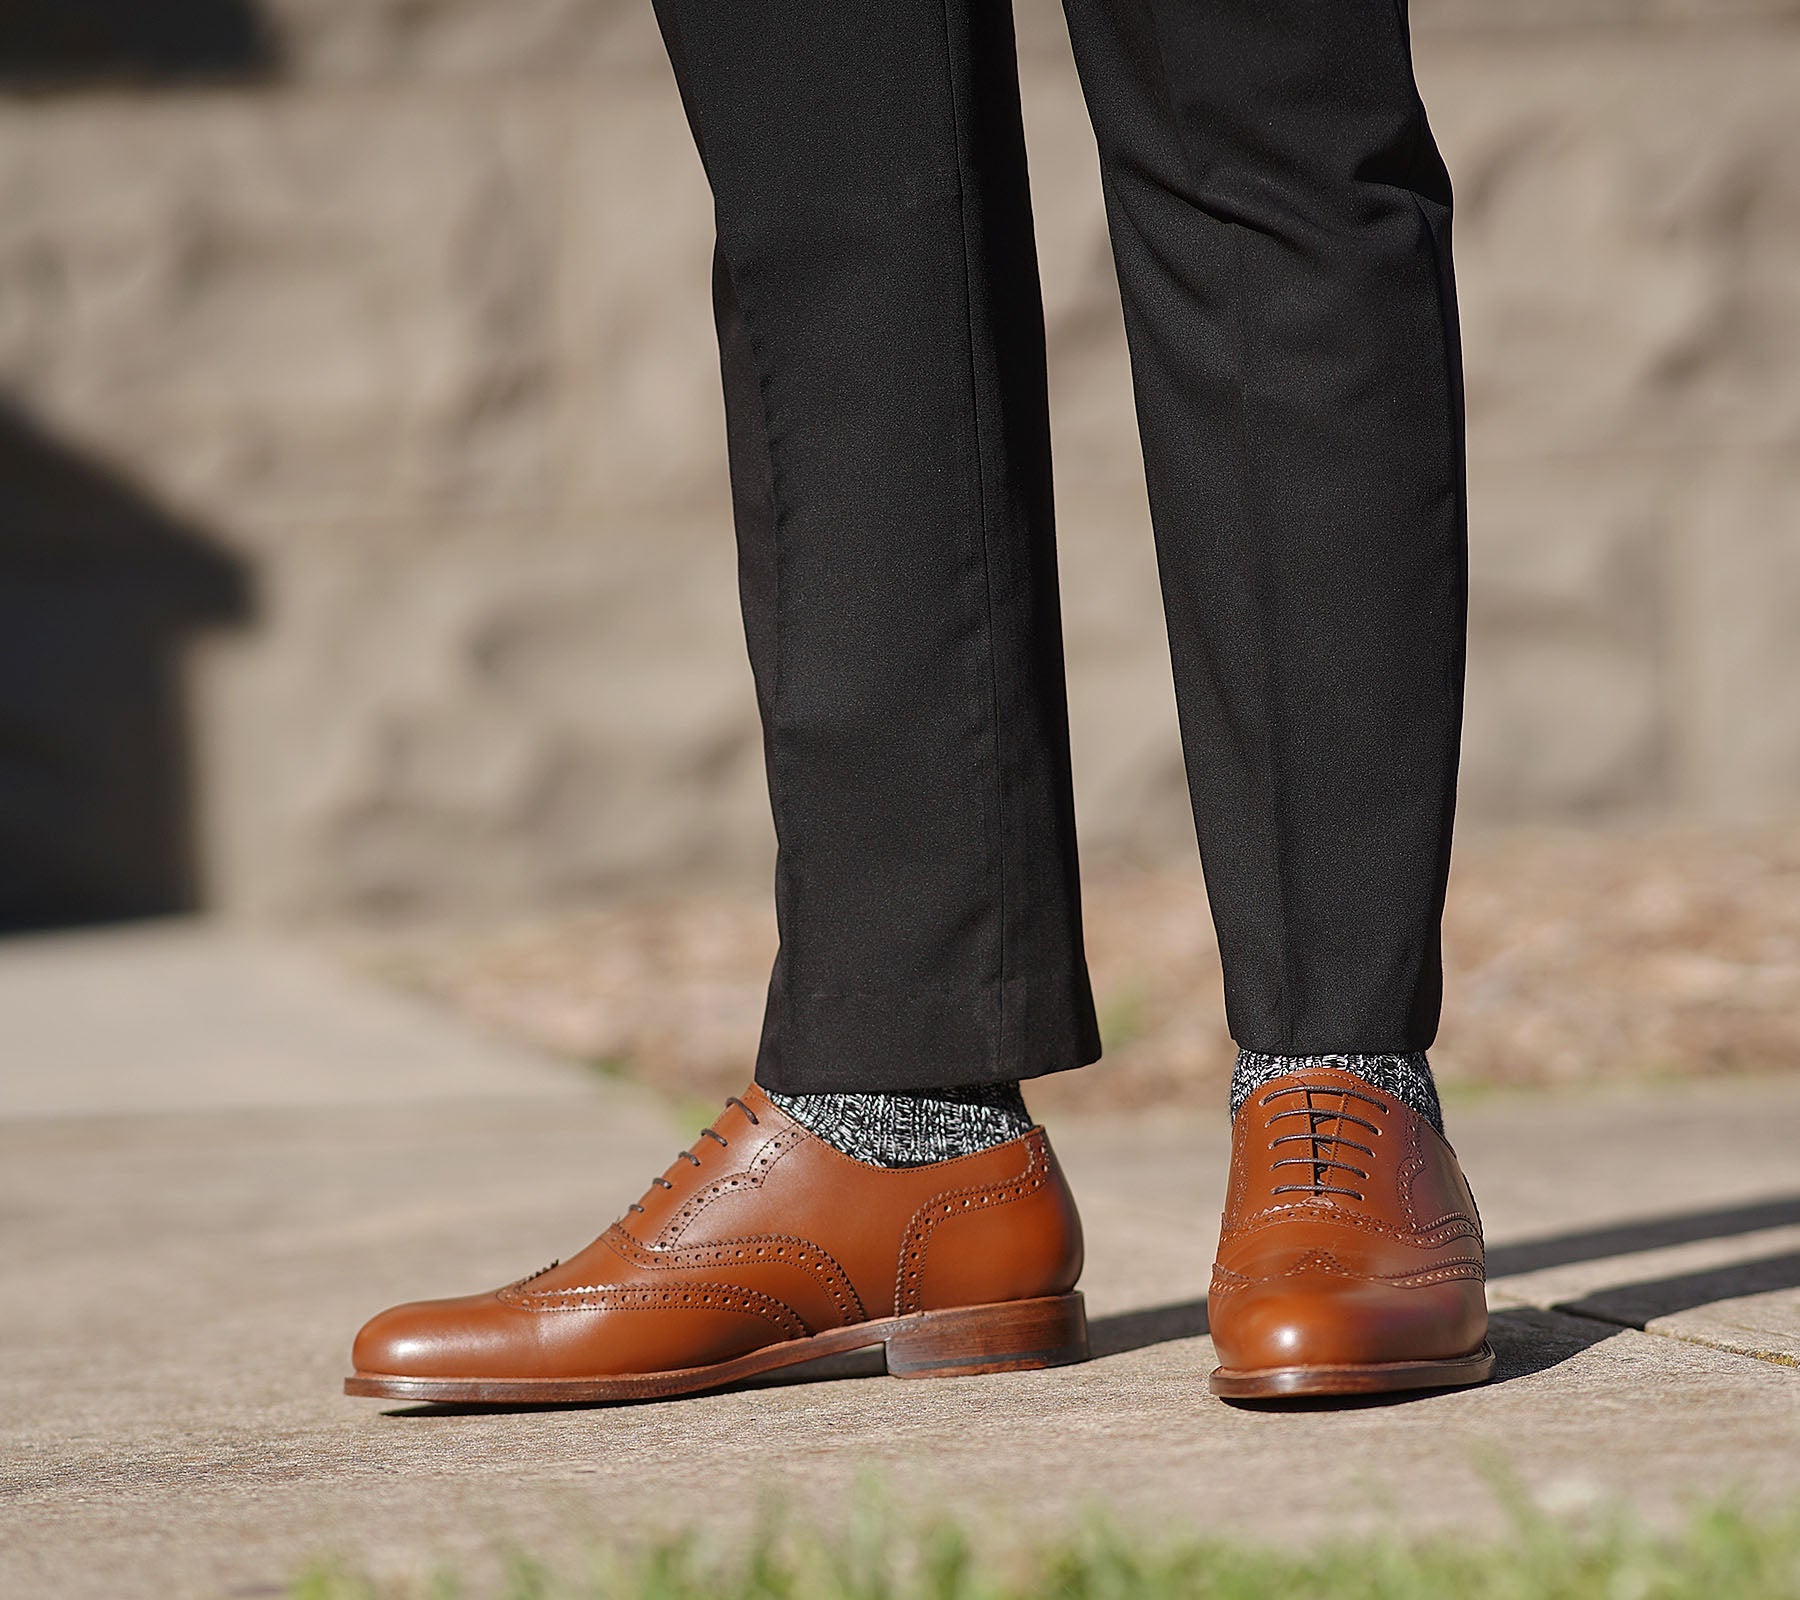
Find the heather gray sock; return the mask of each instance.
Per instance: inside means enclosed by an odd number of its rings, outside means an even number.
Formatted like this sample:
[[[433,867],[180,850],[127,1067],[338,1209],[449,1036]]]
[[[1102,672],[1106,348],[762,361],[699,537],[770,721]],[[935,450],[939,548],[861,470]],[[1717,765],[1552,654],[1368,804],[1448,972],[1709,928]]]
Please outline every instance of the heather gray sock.
[[[1231,1079],[1229,1107],[1233,1118],[1249,1095],[1270,1079],[1310,1068],[1330,1068],[1353,1074],[1406,1105],[1442,1134],[1444,1130],[1440,1103],[1426,1054],[1336,1054],[1297,1056],[1263,1054],[1240,1050]]]
[[[976,1087],[890,1093],[824,1093],[792,1095],[769,1092],[769,1099],[802,1126],[844,1154],[885,1168],[921,1166],[981,1151],[1023,1135],[1032,1125],[1017,1081]]]

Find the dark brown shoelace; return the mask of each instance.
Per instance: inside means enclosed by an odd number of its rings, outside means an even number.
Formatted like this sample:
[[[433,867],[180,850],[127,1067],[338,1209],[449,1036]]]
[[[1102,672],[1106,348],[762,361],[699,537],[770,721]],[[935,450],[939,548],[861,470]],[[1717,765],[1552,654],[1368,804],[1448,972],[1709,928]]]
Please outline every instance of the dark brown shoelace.
[[[753,1126],[759,1125],[761,1118],[740,1098],[734,1095],[727,1097],[726,1106],[737,1106]],[[729,1148],[729,1141],[710,1127],[702,1129],[699,1137],[712,1139],[723,1148]],[[678,1159],[685,1160],[698,1169],[702,1163],[689,1149],[678,1152]],[[651,1180],[654,1185],[667,1190],[674,1186],[659,1174]],[[645,1209],[641,1204],[634,1202],[627,1207],[630,1212],[642,1214]]]
[[[1315,1196],[1337,1195],[1364,1200],[1363,1192],[1330,1181],[1330,1175],[1338,1171],[1366,1181],[1369,1171],[1337,1156],[1342,1152],[1353,1151],[1373,1157],[1373,1148],[1337,1131],[1325,1132],[1320,1122],[1330,1123],[1338,1130],[1348,1124],[1365,1130],[1378,1139],[1384,1130],[1377,1124],[1346,1109],[1314,1106],[1310,1102],[1278,1111],[1268,1119],[1270,1126],[1290,1118],[1308,1118],[1307,1131],[1278,1134],[1268,1145],[1272,1154],[1281,1146],[1304,1142],[1311,1147],[1306,1155],[1281,1156],[1271,1164],[1275,1167],[1301,1166],[1311,1169],[1308,1181],[1274,1186],[1272,1194],[1303,1193]],[[1299,1083],[1274,1090],[1260,1097],[1259,1104],[1266,1106],[1286,1096],[1318,1094],[1342,1101],[1353,1099],[1368,1103],[1386,1116],[1390,1108],[1379,1098],[1337,1085]]]

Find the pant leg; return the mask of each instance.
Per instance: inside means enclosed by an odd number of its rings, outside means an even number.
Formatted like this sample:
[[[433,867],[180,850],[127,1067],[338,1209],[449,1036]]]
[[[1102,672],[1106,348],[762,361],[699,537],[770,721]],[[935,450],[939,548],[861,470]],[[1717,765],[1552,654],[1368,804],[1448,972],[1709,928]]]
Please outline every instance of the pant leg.
[[[1092,1061],[1099,1048],[1082,949],[1051,506],[1042,319],[1023,153],[1010,13],[1001,0],[657,0],[658,13],[715,200],[719,240],[715,276],[746,629],[758,689],[778,847],[776,903],[781,936],[756,1072],[764,1086],[792,1092],[918,1088],[1032,1076]]]
[[[1404,0],[1065,0],[1095,131],[1126,318],[1192,798],[1223,959],[1229,1024],[1239,1045],[1266,1053],[1397,1052],[1425,1048],[1436,1031],[1441,988],[1439,925],[1448,864],[1461,719],[1466,573],[1460,367],[1449,250],[1451,190],[1414,86]]]

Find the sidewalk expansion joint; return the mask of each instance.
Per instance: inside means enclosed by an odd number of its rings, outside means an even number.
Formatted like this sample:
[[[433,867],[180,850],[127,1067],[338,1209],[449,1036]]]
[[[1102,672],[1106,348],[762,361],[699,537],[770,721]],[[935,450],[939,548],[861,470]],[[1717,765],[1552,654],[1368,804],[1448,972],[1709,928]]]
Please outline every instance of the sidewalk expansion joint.
[[[1591,1310],[1578,1309],[1575,1303],[1551,1304],[1548,1309],[1555,1314],[1622,1330],[1637,1331],[1655,1337],[1735,1355],[1788,1370],[1800,1370],[1800,1358],[1784,1351],[1749,1348],[1671,1328],[1651,1326],[1623,1317],[1608,1316]]]

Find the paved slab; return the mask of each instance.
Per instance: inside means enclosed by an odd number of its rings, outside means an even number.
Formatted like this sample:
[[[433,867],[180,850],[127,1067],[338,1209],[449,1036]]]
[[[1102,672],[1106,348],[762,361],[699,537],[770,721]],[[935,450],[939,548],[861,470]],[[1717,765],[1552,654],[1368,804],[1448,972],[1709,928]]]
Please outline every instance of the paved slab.
[[[346,975],[336,963],[296,945],[247,930],[224,931],[197,921],[179,921],[0,941],[0,1014],[6,1030],[0,1113],[7,1116],[146,1113],[262,1106],[390,1104],[462,1096],[580,1096],[584,1085],[567,1068],[451,1021],[421,1003]]]
[[[349,1335],[361,1318],[391,1299],[497,1283],[584,1243],[692,1133],[647,1099],[477,1038],[363,988],[304,954],[194,928],[0,947],[0,1004],[25,1007],[30,1064],[0,1084],[0,1593],[104,1597],[272,1594],[307,1556],[333,1552],[382,1572],[453,1556],[487,1560],[499,1542],[555,1553],[592,1538],[693,1524],[740,1527],[773,1492],[815,1516],[838,1516],[871,1471],[906,1505],[952,1505],[997,1527],[1061,1523],[1092,1502],[1149,1526],[1167,1519],[1283,1540],[1375,1526],[1490,1528],[1499,1520],[1489,1474],[1502,1463],[1548,1504],[1624,1498],[1655,1518],[1734,1486],[1754,1500],[1800,1493],[1800,1374],[1786,1361],[1795,1339],[1795,1230],[1800,1227],[1800,1079],[1624,1096],[1498,1101],[1452,1114],[1493,1238],[1499,1381],[1470,1393],[1333,1409],[1235,1410],[1208,1399],[1204,1301],[1227,1147],[1222,1115],[1084,1121],[1056,1131],[1087,1217],[1096,1361],[1062,1372],[901,1384],[849,1362],[845,1377],[612,1409],[464,1413],[345,1400],[336,1392]],[[43,996],[88,997],[61,1012]]]

